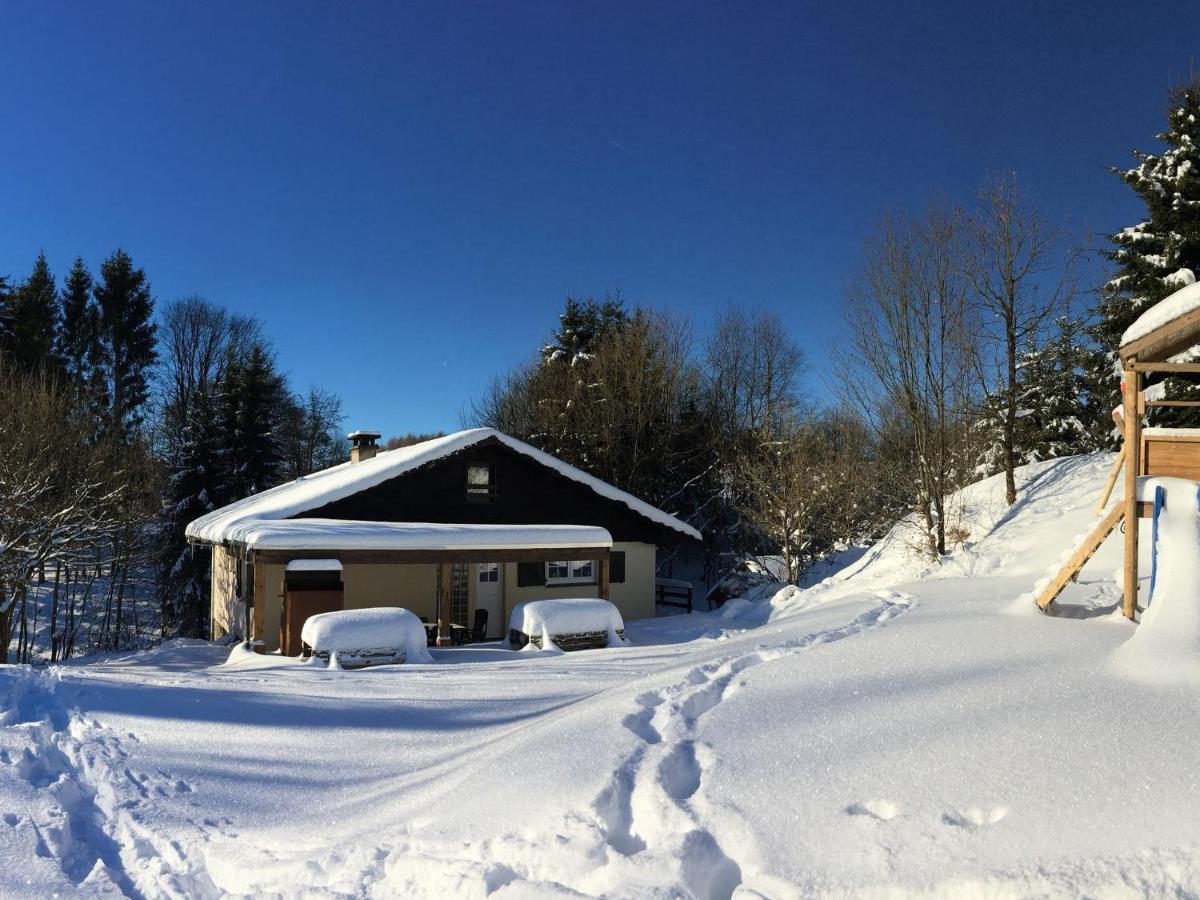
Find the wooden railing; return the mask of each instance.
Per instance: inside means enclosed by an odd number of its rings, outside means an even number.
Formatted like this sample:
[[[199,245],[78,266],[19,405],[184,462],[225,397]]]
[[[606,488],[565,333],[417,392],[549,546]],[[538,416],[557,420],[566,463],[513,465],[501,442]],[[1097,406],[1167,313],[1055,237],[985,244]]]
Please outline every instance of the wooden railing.
[[[689,613],[693,612],[694,604],[692,583],[673,579],[663,578],[656,578],[655,595],[656,606],[684,609]]]

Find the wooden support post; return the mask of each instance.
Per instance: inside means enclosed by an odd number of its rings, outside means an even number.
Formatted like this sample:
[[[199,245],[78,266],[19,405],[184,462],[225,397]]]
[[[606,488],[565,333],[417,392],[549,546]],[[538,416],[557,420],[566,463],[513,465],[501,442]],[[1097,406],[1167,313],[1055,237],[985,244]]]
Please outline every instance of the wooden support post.
[[[1096,509],[1096,516],[1102,513],[1110,497],[1125,458],[1125,445],[1122,444],[1115,461]]]
[[[436,642],[437,646],[444,646],[452,644],[450,622],[452,599],[452,563],[442,563],[438,565],[437,588],[437,635]]]
[[[1127,368],[1124,373],[1125,382],[1124,401],[1124,435],[1125,469],[1123,507],[1125,523],[1123,579],[1123,614],[1130,619],[1135,619],[1138,597],[1138,583],[1139,521],[1137,499],[1137,481],[1140,470],[1141,411],[1143,401],[1141,394],[1143,377],[1141,373]]]
[[[598,583],[598,593],[599,597],[606,600],[610,600],[610,561],[607,557],[599,560]]]
[[[253,632],[250,637],[254,650],[259,653],[266,653],[265,644],[267,633],[266,611],[268,587],[266,577],[266,567],[256,564],[253,568],[253,582],[251,587],[253,600]],[[256,554],[250,556],[251,560],[257,562]]]

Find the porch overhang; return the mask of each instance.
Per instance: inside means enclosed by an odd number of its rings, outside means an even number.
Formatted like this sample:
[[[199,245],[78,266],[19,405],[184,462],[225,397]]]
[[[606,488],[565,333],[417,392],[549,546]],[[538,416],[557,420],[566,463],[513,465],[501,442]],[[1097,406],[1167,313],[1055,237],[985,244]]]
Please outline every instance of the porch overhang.
[[[287,565],[310,559],[347,564],[437,565],[438,569],[437,590],[437,644],[450,642],[451,568],[458,563],[521,563],[584,559],[597,560],[599,595],[608,600],[612,537],[606,529],[592,526],[566,525],[497,525],[388,522],[305,518],[281,520],[260,520],[241,523],[229,543],[256,563]]]
[[[575,525],[516,525],[421,523],[301,518],[284,520],[261,520],[242,523],[230,543],[254,554],[257,559],[270,562],[312,558],[337,559],[344,563],[382,563],[495,562],[545,561],[567,558],[608,558],[613,538],[605,528]]]

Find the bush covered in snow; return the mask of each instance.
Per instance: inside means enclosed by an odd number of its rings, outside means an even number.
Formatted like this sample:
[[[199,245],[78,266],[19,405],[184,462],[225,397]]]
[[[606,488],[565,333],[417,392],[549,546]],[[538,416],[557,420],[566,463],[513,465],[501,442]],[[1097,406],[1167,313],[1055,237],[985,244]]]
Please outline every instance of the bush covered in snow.
[[[510,618],[509,642],[515,647],[523,647],[530,644],[540,649],[576,650],[619,645],[625,643],[623,618],[615,606],[607,600],[596,598],[572,598],[529,601],[516,604]]]
[[[433,661],[427,649],[425,627],[416,615],[404,608],[367,608],[315,614],[306,620],[301,633],[303,643],[311,648],[315,657],[328,660],[331,666],[354,668],[383,663],[428,663]]]

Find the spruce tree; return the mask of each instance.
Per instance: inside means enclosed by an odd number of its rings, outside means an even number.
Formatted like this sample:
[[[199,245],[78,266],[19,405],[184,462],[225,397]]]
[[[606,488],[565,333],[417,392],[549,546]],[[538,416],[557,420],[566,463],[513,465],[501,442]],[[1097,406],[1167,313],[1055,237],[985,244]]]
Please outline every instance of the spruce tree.
[[[630,319],[620,298],[609,298],[601,302],[591,299],[581,301],[567,297],[564,312],[559,316],[560,323],[549,343],[542,348],[541,354],[544,362],[563,362],[575,365],[587,359],[601,340],[619,331],[629,323]]]
[[[1083,327],[1079,321],[1065,315],[1056,320],[1056,334],[1043,345],[1022,354],[1020,402],[1021,414],[1019,437],[1022,463],[1078,454],[1094,448],[1089,424],[1104,415],[1087,391],[1085,375],[1088,351],[1081,334]]]
[[[1112,235],[1107,256],[1117,269],[1104,288],[1097,310],[1098,320],[1092,331],[1100,350],[1091,363],[1091,376],[1109,408],[1119,403],[1116,354],[1122,334],[1141,314],[1182,286],[1184,268],[1200,277],[1200,77],[1170,92],[1166,131],[1156,136],[1166,149],[1157,154],[1134,151],[1137,164],[1132,168],[1111,170],[1131,188],[1146,208],[1143,220]],[[1200,394],[1184,385],[1171,385],[1171,395],[1195,400]],[[1171,424],[1171,410],[1163,410],[1155,417],[1160,424]]]
[[[55,280],[49,268],[44,253],[39,253],[30,276],[13,291],[9,305],[12,352],[14,363],[29,373],[42,372],[52,375],[56,373],[57,365],[54,349],[58,322],[58,298]]]
[[[169,473],[160,520],[159,537],[164,636],[202,637],[207,635],[210,597],[209,567],[211,560],[210,551],[200,548],[189,548],[184,534],[188,523],[214,509],[219,501],[219,483],[222,477],[214,397],[200,392],[194,398],[172,459],[168,460]]]
[[[77,385],[85,385],[91,380],[93,369],[98,358],[99,318],[98,311],[92,297],[93,280],[82,259],[77,257],[65,281],[60,296],[60,327],[55,351],[62,362],[67,378]]]
[[[0,356],[8,356],[12,351],[12,331],[11,327],[12,317],[12,295],[7,276],[0,275]]]
[[[263,345],[256,341],[242,357],[232,356],[226,364],[219,388],[217,417],[220,436],[217,453],[222,473],[220,503],[231,502],[273,486],[278,482],[282,461],[276,427],[286,407],[288,397],[284,380],[276,371],[270,355]]]
[[[99,313],[99,331],[100,367],[103,374],[106,402],[105,431],[120,439],[126,439],[141,424],[143,407],[148,396],[148,378],[155,359],[155,326],[151,319],[154,302],[144,270],[134,267],[131,256],[119,248],[101,266],[99,279],[93,290]]]
[[[282,377],[275,371],[273,361],[261,343],[255,342],[249,352],[241,373],[242,396],[239,419],[242,471],[247,494],[252,494],[274,486],[278,481],[282,460],[276,428],[288,397]]]

